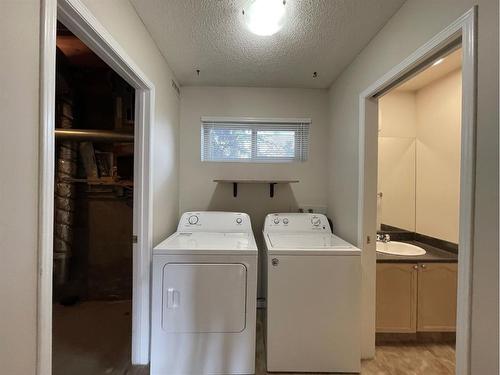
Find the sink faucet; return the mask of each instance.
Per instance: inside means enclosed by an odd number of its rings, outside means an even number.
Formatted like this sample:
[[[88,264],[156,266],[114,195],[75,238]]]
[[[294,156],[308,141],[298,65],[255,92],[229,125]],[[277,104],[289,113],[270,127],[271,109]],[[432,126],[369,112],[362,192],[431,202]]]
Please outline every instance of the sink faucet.
[[[388,234],[377,234],[377,241],[380,241],[385,243],[390,242],[390,235]]]

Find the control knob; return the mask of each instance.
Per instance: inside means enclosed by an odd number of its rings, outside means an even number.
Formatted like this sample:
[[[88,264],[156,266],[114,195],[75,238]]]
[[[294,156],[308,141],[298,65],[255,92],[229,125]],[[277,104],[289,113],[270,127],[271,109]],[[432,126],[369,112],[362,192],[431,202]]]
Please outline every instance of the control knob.
[[[193,225],[197,224],[199,220],[198,216],[194,215],[190,215],[192,216],[189,216],[188,221],[189,224]]]
[[[280,220],[279,218],[276,218],[273,220],[275,224],[279,224]]]
[[[237,219],[236,217],[236,222],[237,224],[241,224],[242,222],[242,218],[238,217]]]
[[[289,222],[288,218],[284,218],[283,220],[283,224],[287,225]]]
[[[321,219],[319,217],[315,216],[313,216],[311,220],[311,223],[315,226],[319,226],[321,223]]]

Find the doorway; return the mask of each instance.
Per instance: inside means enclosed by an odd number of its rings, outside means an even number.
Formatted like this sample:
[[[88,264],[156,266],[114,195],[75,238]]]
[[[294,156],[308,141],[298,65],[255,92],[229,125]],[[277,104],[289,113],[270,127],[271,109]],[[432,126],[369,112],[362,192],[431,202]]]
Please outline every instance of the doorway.
[[[131,371],[132,254],[134,178],[134,130],[135,90],[59,21],[57,27],[56,77],[55,152],[53,267],[53,374],[123,373]]]
[[[56,108],[55,104],[56,82],[56,39],[57,21],[61,23],[114,71],[118,77],[132,87],[134,92],[133,123],[133,187],[131,200],[133,203],[132,236],[127,242],[132,244],[132,297],[131,316],[127,317],[132,327],[130,363],[135,364],[147,364],[149,360],[149,294],[152,239],[151,221],[152,215],[152,200],[151,189],[152,183],[150,143],[153,117],[155,92],[153,84],[81,2],[76,0],[47,0],[42,3],[42,30],[40,106],[41,113],[40,144],[39,268],[38,273],[37,344],[37,374],[52,374],[52,341],[53,335],[52,318],[53,294],[54,238],[55,219],[54,212],[56,138]],[[105,153],[101,156],[105,158],[107,150],[96,149]]]
[[[381,362],[381,357],[397,353],[398,358],[388,362],[393,369],[425,373],[455,374],[455,338],[456,326],[458,239],[460,170],[461,94],[461,47],[439,56],[426,68],[378,98],[379,120],[378,127],[376,282],[376,362]]]
[[[461,75],[462,81],[460,149],[459,210],[458,235],[458,274],[456,326],[456,374],[465,374],[469,373],[470,343],[470,307],[473,222],[474,206],[474,193],[475,117],[476,73],[476,7],[466,13],[363,91],[359,98],[359,153],[358,246],[363,249],[363,322],[368,328],[364,333],[362,344],[363,358],[373,358],[375,354],[376,308],[376,266],[377,202],[377,174],[379,99],[383,95],[431,65],[461,45],[462,65]]]

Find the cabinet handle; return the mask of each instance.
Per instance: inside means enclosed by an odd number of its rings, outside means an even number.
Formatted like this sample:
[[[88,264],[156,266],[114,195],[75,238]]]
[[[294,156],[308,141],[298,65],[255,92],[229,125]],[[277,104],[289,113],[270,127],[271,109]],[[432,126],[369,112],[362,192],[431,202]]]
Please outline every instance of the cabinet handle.
[[[418,266],[416,265],[414,265],[413,268],[414,270],[418,270]]]
[[[425,269],[426,267],[426,265],[425,264],[421,264],[421,268]]]

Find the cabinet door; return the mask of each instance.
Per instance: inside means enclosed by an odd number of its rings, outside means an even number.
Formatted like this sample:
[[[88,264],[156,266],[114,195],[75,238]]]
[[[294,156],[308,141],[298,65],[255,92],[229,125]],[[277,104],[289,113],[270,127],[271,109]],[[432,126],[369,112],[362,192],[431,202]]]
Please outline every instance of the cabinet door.
[[[457,281],[457,263],[431,263],[429,264],[419,264],[418,283],[418,314],[417,331],[431,331],[443,332],[456,330]]]
[[[417,288],[417,280],[418,268],[416,264],[402,263],[378,263],[376,275],[376,332],[387,333],[412,333],[416,332],[416,310]]]

